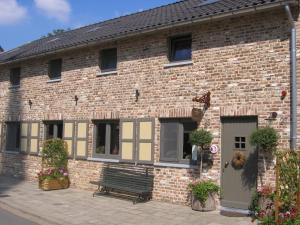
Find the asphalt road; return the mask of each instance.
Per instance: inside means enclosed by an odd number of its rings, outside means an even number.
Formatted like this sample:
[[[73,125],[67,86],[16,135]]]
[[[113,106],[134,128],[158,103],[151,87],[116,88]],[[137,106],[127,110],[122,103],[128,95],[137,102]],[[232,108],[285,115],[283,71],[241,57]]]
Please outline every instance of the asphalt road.
[[[9,212],[1,208],[0,209],[0,225],[39,225],[37,224],[32,222],[16,215]]]

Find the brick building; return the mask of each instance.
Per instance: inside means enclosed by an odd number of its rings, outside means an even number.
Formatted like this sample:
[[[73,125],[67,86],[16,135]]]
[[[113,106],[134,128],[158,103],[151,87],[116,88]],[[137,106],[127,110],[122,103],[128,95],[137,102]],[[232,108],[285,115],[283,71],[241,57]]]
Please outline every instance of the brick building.
[[[221,205],[226,207],[247,209],[251,193],[257,186],[275,182],[273,160],[250,145],[249,136],[255,128],[270,125],[278,131],[281,137],[279,147],[288,148],[290,140],[291,90],[290,24],[284,5],[289,4],[298,30],[298,1],[270,0],[242,0],[236,1],[222,0],[216,1],[187,0],[76,29],[54,36],[40,39],[12,50],[0,53],[0,136],[1,140],[0,165],[1,173],[19,176],[34,180],[41,166],[40,150],[45,139],[55,137],[62,138],[67,142],[70,159],[69,166],[72,185],[79,188],[96,189],[88,182],[98,179],[102,167],[107,164],[131,164],[146,165],[154,168],[154,184],[153,199],[188,205],[189,195],[187,184],[199,177],[199,167],[188,140],[188,134],[199,126],[211,131],[214,137],[213,142],[219,149],[218,154],[206,154],[203,177],[220,183],[223,193]],[[195,97],[206,96],[207,92],[211,93],[210,106],[204,112],[203,119],[197,124],[191,117],[192,108],[203,108],[203,104],[191,101]],[[235,150],[245,151],[250,165],[240,170],[235,170],[228,164]],[[287,97],[282,98],[281,91],[287,91]]]

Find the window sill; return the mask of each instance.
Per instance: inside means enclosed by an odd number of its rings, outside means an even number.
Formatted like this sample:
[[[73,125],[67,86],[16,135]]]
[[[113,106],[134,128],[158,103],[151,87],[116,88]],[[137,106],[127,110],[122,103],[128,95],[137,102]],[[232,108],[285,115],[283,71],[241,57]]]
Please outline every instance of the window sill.
[[[106,162],[119,163],[120,161],[121,160],[115,159],[111,159],[97,158],[87,158],[88,161],[102,162]]]
[[[163,167],[181,168],[186,169],[198,169],[198,166],[197,165],[181,164],[177,163],[173,163],[157,162],[159,163],[154,163],[154,166]]]
[[[116,70],[112,70],[114,71],[101,72],[97,73],[96,77],[97,75],[97,77],[111,75],[117,75],[118,73],[118,71]]]
[[[9,89],[14,90],[18,90],[20,87],[20,85],[13,85],[9,87]]]
[[[165,64],[164,66],[165,70],[166,68],[177,67],[191,65],[193,65],[193,61],[191,60],[187,60],[185,61],[172,62],[168,64]]]
[[[22,154],[18,151],[12,151],[6,150],[4,151],[3,152],[3,153],[8,154],[12,154],[17,155]]]
[[[50,79],[52,80],[48,80],[47,83],[52,83],[61,82],[61,79]]]

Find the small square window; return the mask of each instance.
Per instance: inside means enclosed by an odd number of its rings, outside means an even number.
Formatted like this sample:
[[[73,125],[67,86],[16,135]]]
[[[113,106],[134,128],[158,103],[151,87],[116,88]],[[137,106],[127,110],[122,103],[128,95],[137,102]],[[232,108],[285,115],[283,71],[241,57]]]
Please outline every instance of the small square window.
[[[49,75],[50,80],[54,80],[59,79],[61,78],[62,66],[62,59],[55,59],[50,61],[49,62],[49,69],[48,73],[49,71],[48,77]]]
[[[192,54],[191,45],[192,47],[192,40],[191,35],[186,35],[188,36],[175,37],[170,39],[169,60],[172,62],[188,60],[191,60]]]
[[[20,84],[20,82],[21,68],[19,67],[15,68],[12,68],[10,71],[10,80],[11,86],[19,86]]]
[[[241,149],[245,149],[246,147],[246,137],[235,137],[235,148]]]
[[[113,48],[111,49],[105,49],[100,52],[100,66],[101,72],[105,72],[114,71],[117,69],[117,48]]]

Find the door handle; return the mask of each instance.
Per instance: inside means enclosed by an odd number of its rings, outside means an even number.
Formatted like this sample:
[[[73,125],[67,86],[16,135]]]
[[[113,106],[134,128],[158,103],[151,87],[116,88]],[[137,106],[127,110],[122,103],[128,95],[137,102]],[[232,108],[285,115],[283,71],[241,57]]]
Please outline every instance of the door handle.
[[[225,163],[224,168],[222,170],[223,174],[225,170],[228,166],[229,164],[229,162],[228,161],[226,162]]]
[[[227,162],[229,161],[225,162],[224,168],[227,168],[229,166],[229,162]]]

